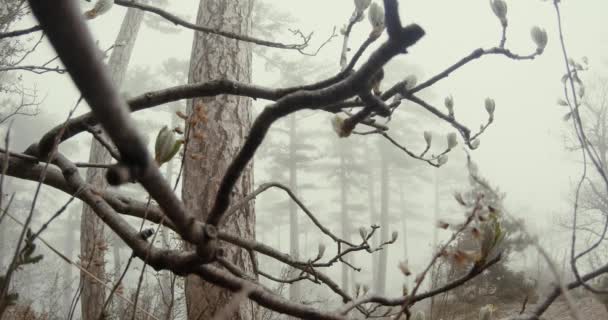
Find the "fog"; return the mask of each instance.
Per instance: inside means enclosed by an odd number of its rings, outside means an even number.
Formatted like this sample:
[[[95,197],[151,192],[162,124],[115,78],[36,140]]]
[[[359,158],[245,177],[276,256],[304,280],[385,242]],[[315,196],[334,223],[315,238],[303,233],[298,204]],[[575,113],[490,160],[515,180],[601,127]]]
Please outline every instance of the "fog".
[[[340,152],[352,152],[353,165],[348,167],[350,188],[345,197],[350,209],[349,224],[353,241],[360,242],[359,227],[370,228],[380,211],[380,154],[387,151],[390,158],[390,223],[379,227],[400,233],[397,241],[387,247],[386,295],[401,295],[402,285],[415,286],[414,276],[404,278],[398,262],[407,260],[415,276],[422,272],[434,255],[433,247],[450,238],[453,230],[437,229],[437,219],[455,224],[464,223],[465,211],[454,198],[454,194],[470,191],[467,153],[475,164],[480,175],[505,195],[502,206],[509,219],[522,220],[532,237],[536,237],[569,281],[570,228],[576,184],[583,172],[582,152],[571,148],[575,141],[572,121],[563,121],[568,109],[556,103],[563,95],[564,60],[552,1],[508,0],[508,27],[506,49],[525,56],[537,48],[529,35],[533,25],[545,28],[549,41],[543,53],[531,60],[514,60],[501,55],[487,55],[466,64],[418,95],[445,113],[444,98],[453,95],[455,116],[474,132],[489,118],[483,103],[488,96],[496,102],[494,121],[480,137],[480,147],[467,151],[459,135],[458,145],[448,155],[448,163],[438,168],[410,157],[377,135],[354,135],[340,139],[332,129],[332,113],[304,110],[295,114],[299,151],[306,159],[297,165],[297,194],[310,211],[331,231],[340,235],[340,167]],[[427,34],[405,54],[393,59],[385,69],[382,91],[413,74],[421,83],[478,49],[494,47],[501,41],[501,25],[486,0],[451,1],[429,0],[401,0],[399,9],[403,24],[418,23]],[[305,53],[320,51],[311,57],[294,51],[253,46],[252,83],[273,88],[313,82],[341,71],[339,63],[343,39],[339,30],[348,22],[353,10],[353,0],[265,1],[270,6],[255,15],[253,33],[263,39],[268,35],[255,26],[255,21],[288,17],[290,28],[313,34]],[[187,83],[187,69],[174,78],[159,67],[167,60],[184,61],[183,69],[191,55],[193,31],[164,22],[165,33],[145,22],[139,32],[122,92],[128,98],[150,91]],[[608,65],[608,29],[604,28],[608,2],[600,0],[564,1],[560,4],[568,55],[579,62],[584,56],[590,63],[584,78],[590,98],[603,94],[601,82]],[[40,102],[36,116],[17,116],[1,126],[3,136],[10,130],[10,151],[21,152],[68,116],[80,96],[68,74],[19,72],[23,86],[36,89]],[[412,102],[403,102],[388,125],[395,138],[418,154],[425,148],[424,131],[433,132],[431,155],[441,153],[446,144],[446,136],[455,129]],[[290,253],[289,196],[279,189],[272,189],[256,197],[256,239],[285,253]],[[271,181],[290,186],[288,164],[284,163],[289,142],[290,118],[278,120],[254,160],[254,187]],[[300,259],[315,259],[319,244],[327,245],[326,256],[332,257],[336,250],[334,242],[318,230],[302,210],[298,210]],[[134,113],[152,151],[158,130],[164,125],[172,126],[173,110],[185,110],[186,101]],[[102,51],[112,46],[127,8],[115,4],[109,12],[87,22]],[[531,246],[509,257],[507,265],[532,277],[542,277],[544,288],[550,285],[550,276],[543,273],[537,250]],[[68,195],[44,185],[33,224],[35,230],[69,199]],[[359,284],[375,288],[371,255],[365,251],[355,253],[350,261],[360,272],[349,270],[351,292]],[[81,203],[75,200],[66,214],[51,224],[43,236],[59,250],[66,250],[65,225],[71,218],[78,219]],[[60,151],[76,162],[87,162],[92,137],[82,134],[60,146]],[[9,177],[3,196],[15,192],[25,209],[37,184]],[[303,285],[305,297],[327,307],[342,300],[322,285]],[[188,21],[195,21],[199,1],[171,1],[162,8]],[[53,58],[56,54],[46,39],[22,63],[36,65]],[[371,31],[366,19],[355,26],[349,41],[349,59]],[[50,310],[32,287],[22,294],[40,310]],[[302,39],[281,27],[274,41],[297,44]],[[325,271],[339,285],[345,269],[339,262]],[[278,276],[284,267],[261,256],[259,263]],[[70,269],[45,248],[43,263]],[[115,190],[146,200],[141,188],[133,185]],[[37,24],[31,14],[11,27],[17,30]],[[253,102],[255,115],[271,102],[259,99]],[[367,50],[362,61],[387,38],[386,33]],[[76,110],[76,116],[91,111],[84,101]],[[271,63],[291,63],[292,70],[282,70]],[[170,168],[175,180],[180,160],[174,160]],[[2,253],[4,267],[13,252],[5,248]],[[127,276],[131,284],[137,284],[138,270]],[[578,244],[594,241],[592,235],[584,234]],[[372,208],[367,196],[370,187],[375,191]],[[24,38],[35,42],[41,34],[35,33]],[[592,270],[586,263],[581,262],[581,270]],[[354,130],[362,132],[370,128],[360,125]],[[84,11],[93,4],[81,1]],[[137,228],[141,220],[129,218]],[[323,46],[335,29],[336,36]],[[371,186],[365,175],[373,175]],[[124,247],[125,261],[129,251]],[[15,223],[9,228],[19,230]]]

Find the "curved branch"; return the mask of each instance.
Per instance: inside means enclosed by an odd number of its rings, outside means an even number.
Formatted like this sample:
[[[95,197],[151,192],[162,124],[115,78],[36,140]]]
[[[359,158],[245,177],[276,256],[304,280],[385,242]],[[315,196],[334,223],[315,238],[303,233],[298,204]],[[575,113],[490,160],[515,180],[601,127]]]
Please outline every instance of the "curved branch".
[[[133,8],[148,12],[153,13],[175,24],[195,31],[219,35],[228,38],[273,48],[293,50],[301,51],[309,45],[310,38],[303,37],[304,42],[299,44],[286,44],[260,39],[253,37],[220,30],[199,25],[188,22],[160,8],[133,1],[123,0],[114,0],[115,4],[126,7]]]

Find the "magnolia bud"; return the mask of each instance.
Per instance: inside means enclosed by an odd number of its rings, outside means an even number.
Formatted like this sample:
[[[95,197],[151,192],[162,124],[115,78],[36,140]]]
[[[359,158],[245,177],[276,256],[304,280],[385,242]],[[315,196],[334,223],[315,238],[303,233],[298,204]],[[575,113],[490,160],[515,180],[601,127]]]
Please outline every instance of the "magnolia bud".
[[[322,258],[326,249],[326,246],[322,243],[321,242],[318,246],[318,251],[317,260]]]
[[[477,149],[479,147],[480,143],[481,142],[477,139],[476,139],[472,141],[471,144],[472,149]]]
[[[397,231],[393,231],[392,233],[391,242],[395,242],[396,241],[398,237],[398,233]]]
[[[369,6],[371,2],[371,0],[354,0],[354,3],[357,11],[361,13],[366,10]]]
[[[454,101],[452,96],[450,95],[451,96],[447,96],[444,101],[444,104],[448,111],[448,113],[450,117],[454,117]]]
[[[363,292],[363,294],[367,294],[369,291],[369,286],[366,284],[364,284],[362,288]]]
[[[448,157],[447,155],[443,155],[439,157],[437,162],[438,166],[441,166],[447,163],[448,161]]]
[[[365,241],[367,237],[367,232],[365,228],[364,227],[360,227],[359,229],[359,233],[362,239]]]
[[[332,117],[331,121],[333,129],[337,133],[339,137],[343,138],[344,137],[348,137],[351,133],[344,129],[344,119],[337,115],[333,117]]]
[[[411,274],[411,272],[408,265],[407,261],[401,262],[399,262],[398,266],[401,272],[406,276],[410,276]]]
[[[409,91],[415,87],[417,83],[417,77],[413,74],[411,74],[404,79],[405,83],[405,89]]]
[[[536,53],[541,54],[544,50],[547,44],[548,40],[547,34],[545,30],[537,26],[534,26],[531,30],[531,36],[533,40],[537,46],[537,48]]]
[[[423,132],[424,138],[426,142],[427,146],[430,146],[432,141],[432,133],[428,131]]]
[[[93,8],[90,10],[85,12],[85,17],[88,19],[92,19],[105,13],[109,11],[112,7],[114,3],[114,0],[98,0],[95,4]]]
[[[563,99],[562,100],[561,98],[557,100],[557,104],[561,106],[568,106],[568,102]]]
[[[485,108],[490,117],[493,117],[495,109],[495,102],[494,100],[490,98],[486,98],[485,101]]]
[[[491,0],[490,4],[492,9],[494,13],[500,20],[502,25],[505,27],[507,26],[507,17],[506,19],[507,11],[507,4],[502,0]]]
[[[168,126],[164,126],[159,132],[156,139],[155,146],[155,160],[159,166],[171,160],[173,157],[179,150],[183,141],[178,139],[177,141],[175,132],[173,130],[169,130]]]
[[[452,149],[453,148],[458,144],[457,137],[456,133],[452,132],[447,135],[447,139],[448,149]]]
[[[369,8],[368,16],[369,20],[374,32],[377,33],[381,33],[385,26],[384,23],[385,16],[383,8],[381,6],[374,2]]]
[[[408,294],[408,288],[406,284],[403,284],[402,287],[402,294],[403,296],[407,296]]]

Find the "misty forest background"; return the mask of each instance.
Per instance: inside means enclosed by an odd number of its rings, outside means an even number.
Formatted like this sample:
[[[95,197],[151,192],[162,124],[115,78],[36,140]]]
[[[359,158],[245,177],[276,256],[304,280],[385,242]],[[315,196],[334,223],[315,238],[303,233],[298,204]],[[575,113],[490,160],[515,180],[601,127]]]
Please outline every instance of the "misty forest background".
[[[366,134],[367,127],[359,126],[346,138],[339,137],[332,125],[334,115],[304,110],[278,120],[254,158],[254,186],[273,187],[255,198],[255,232],[257,240],[302,260],[315,259],[321,250],[333,256],[335,247],[281,187],[289,187],[324,227],[355,243],[374,230],[373,246],[397,239],[380,251],[350,255],[324,270],[345,291],[357,296],[369,291],[395,296],[416,285],[416,277],[464,218],[470,204],[490,185],[495,193],[485,195],[484,203],[502,211],[501,228],[508,235],[502,244],[503,259],[470,282],[415,306],[430,319],[477,318],[478,310],[491,303],[496,318],[535,304],[556,282],[535,244],[544,248],[566,283],[575,279],[570,266],[571,217],[577,185],[584,166],[567,105],[563,102],[564,69],[551,2],[510,0],[508,48],[518,52],[535,51],[529,29],[537,24],[547,31],[549,41],[543,53],[532,60],[516,61],[496,56],[483,57],[418,95],[444,109],[451,104],[457,119],[475,129],[492,118],[492,123],[480,137],[478,149],[467,151],[461,141],[447,154],[446,163],[438,168],[411,157],[379,134]],[[256,1],[253,8],[252,35],[291,44],[301,39],[295,29],[314,34],[305,52],[315,55],[253,45],[252,83],[272,87],[296,86],[321,80],[340,71],[341,29],[349,20],[353,6],[351,0],[321,1]],[[17,269],[8,290],[19,294],[8,319],[80,319],[81,271],[59,255],[82,265],[80,250],[82,203],[46,185],[42,188],[31,224],[36,231],[64,206],[64,210],[39,237],[35,251],[43,259]],[[80,95],[41,32],[20,37],[0,39],[0,108],[2,137],[10,134],[10,151],[21,152],[48,130],[65,119]],[[380,90],[404,79],[419,82],[439,72],[477,48],[491,46],[500,40],[501,27],[487,1],[409,1],[401,1],[402,20],[423,25],[428,35],[407,54],[388,62]],[[608,32],[602,27],[608,2],[598,1],[563,1],[562,8],[572,65],[585,85],[583,117],[605,167],[608,142],[606,135]],[[131,250],[107,228],[96,244],[104,259],[86,262],[104,265],[105,281],[112,286],[130,264],[117,292],[133,301],[137,291],[139,308],[135,315],[125,300],[112,299],[108,319],[149,319],[150,315],[165,319],[187,319],[183,279],[165,271],[158,272],[131,257]],[[146,12],[120,90],[126,98],[154,90],[187,83],[193,32]],[[430,144],[429,154],[438,154],[450,146],[451,126],[406,99],[390,119],[390,137],[419,154]],[[12,196],[10,211],[0,222],[0,270],[8,269],[25,218],[30,209],[35,182],[6,177],[3,190],[4,204]],[[607,212],[605,189],[584,188],[579,200],[579,248],[584,249],[601,237]],[[279,283],[261,277],[260,281],[284,297],[327,310],[343,302],[327,288],[311,281]],[[162,126],[185,128],[180,113],[187,113],[186,99],[133,114],[152,151]],[[100,49],[111,53],[127,9],[115,4],[110,11],[88,22]],[[453,261],[439,259],[423,288],[438,287],[461,275],[464,269]],[[573,294],[587,319],[606,319],[608,312],[591,292],[578,288]],[[61,152],[76,162],[88,162],[92,136],[83,134],[61,145]],[[147,1],[190,22],[195,20],[198,1]],[[0,32],[26,28],[36,23],[31,14],[8,20],[10,3],[0,1]],[[608,261],[604,242],[578,262],[579,272],[594,270]],[[274,260],[259,255],[259,268],[285,280],[300,275]],[[370,33],[366,20],[351,31],[349,57]],[[167,180],[174,183],[180,174],[181,153],[160,167]],[[154,242],[165,248],[181,248],[181,238],[164,228]],[[467,252],[475,247],[475,234],[460,234],[451,247]],[[138,184],[128,184],[115,190],[145,202],[148,196]],[[287,317],[265,309],[258,319],[279,319]],[[261,99],[253,100],[254,117],[269,103]],[[563,301],[559,300],[549,310],[564,317]],[[487,111],[487,97],[494,99],[496,111]],[[84,102],[74,115],[89,112]],[[589,169],[588,179],[599,181],[596,173]],[[82,1],[83,12],[95,4]],[[141,220],[125,218],[138,227]]]

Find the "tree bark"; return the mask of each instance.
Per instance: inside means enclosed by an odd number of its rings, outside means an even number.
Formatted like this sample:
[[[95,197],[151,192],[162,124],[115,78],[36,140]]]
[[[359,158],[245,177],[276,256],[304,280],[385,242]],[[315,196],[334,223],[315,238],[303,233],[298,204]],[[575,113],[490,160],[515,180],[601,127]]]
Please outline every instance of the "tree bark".
[[[81,248],[81,263],[87,270],[100,279],[105,280],[105,245],[104,224],[88,206],[84,205],[81,222],[81,234],[80,238]],[[115,86],[120,88],[124,79],[138,32],[143,18],[143,11],[129,8],[124,18],[109,60],[108,66]],[[82,320],[96,320],[102,311],[105,299],[104,286],[92,280],[85,274],[81,272],[81,279],[83,286],[81,300]],[[106,149],[93,138],[90,152],[89,163],[109,163],[112,158]],[[103,190],[107,186],[103,169],[88,168],[85,180],[99,190]]]
[[[340,164],[339,172],[340,182],[340,210],[342,238],[347,241],[350,241],[350,233],[351,235],[349,220],[349,213],[347,205],[348,186],[346,162],[348,157],[347,150],[350,146],[347,146],[347,141],[340,141],[338,146],[339,150]],[[349,276],[351,269],[346,263],[341,263],[341,278],[342,290],[346,292],[350,292],[350,276]],[[344,260],[351,262],[350,261],[349,257],[344,257]]]
[[[214,97],[195,99],[188,104],[188,113],[194,121],[189,121],[187,151],[185,157],[184,177],[182,189],[182,196],[187,210],[195,215],[198,219],[205,220],[213,204],[222,178],[227,168],[244,143],[251,125],[251,98],[221,95]],[[251,48],[249,44],[211,34],[195,33],[190,63],[189,83],[197,83],[217,79],[228,79],[248,83],[251,79]],[[250,31],[253,0],[201,0],[196,20],[197,24],[225,31],[247,35]],[[230,291],[211,285],[197,276],[191,275],[186,278],[186,299],[188,319],[210,319],[230,301],[233,295]],[[254,206],[251,202],[239,211],[226,218],[221,227],[226,231],[251,239],[255,239],[255,219]],[[251,275],[253,267],[250,255],[243,249],[227,245],[224,249],[225,257]],[[232,193],[234,198],[241,198],[251,192],[253,180],[252,164],[250,163],[239,179]],[[233,319],[254,319],[257,308],[250,300],[241,304]]]
[[[297,188],[298,184],[297,179],[297,160],[296,119],[295,114],[291,114],[289,118],[289,181],[291,190],[298,195]],[[298,222],[298,209],[296,204],[293,200],[289,202],[290,226],[290,255],[295,258],[299,258],[299,236],[300,234]],[[291,301],[299,301],[301,293],[300,292],[301,287],[300,282],[295,282],[289,286],[289,296]],[[293,268],[291,274],[294,278],[298,276],[297,269]]]
[[[380,194],[381,198],[380,211],[380,242],[384,243],[389,240],[389,196],[390,190],[389,188],[390,184],[388,170],[389,172],[389,160],[385,150],[380,150],[381,162],[381,181]],[[377,272],[377,294],[385,294],[386,288],[386,279],[388,255],[388,250],[381,250],[379,254],[379,258]]]

